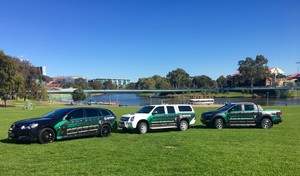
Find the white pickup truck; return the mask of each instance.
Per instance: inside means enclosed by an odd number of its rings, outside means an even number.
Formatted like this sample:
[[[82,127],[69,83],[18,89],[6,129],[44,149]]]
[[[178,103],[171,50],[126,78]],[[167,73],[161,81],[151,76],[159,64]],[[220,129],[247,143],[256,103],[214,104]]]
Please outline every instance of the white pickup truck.
[[[160,129],[173,128],[177,128],[182,131],[184,131],[188,129],[190,125],[195,124],[196,120],[195,111],[191,105],[180,104],[178,105],[151,105],[145,106],[133,114],[128,114],[121,116],[118,126],[124,130],[122,131],[137,129],[138,133],[142,134],[147,133],[149,129]]]

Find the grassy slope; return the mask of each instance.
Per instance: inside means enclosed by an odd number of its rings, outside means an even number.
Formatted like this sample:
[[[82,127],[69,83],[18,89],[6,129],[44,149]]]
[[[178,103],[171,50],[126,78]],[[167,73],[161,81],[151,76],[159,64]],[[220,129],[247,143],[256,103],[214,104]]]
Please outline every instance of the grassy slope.
[[[150,132],[144,135],[133,134],[125,134],[120,132],[114,133],[108,138],[100,138],[96,137],[56,142],[44,145],[36,144],[16,144],[10,143],[6,140],[8,127],[15,121],[26,118],[39,116],[57,107],[38,107],[33,110],[23,110],[19,107],[13,108],[0,108],[0,149],[1,153],[0,168],[1,175],[44,175],[48,174],[59,175],[153,175],[300,175],[300,108],[296,106],[292,107],[269,107],[273,109],[279,109],[283,111],[284,122],[268,130],[253,128],[229,128],[221,130],[204,128],[197,118],[197,124],[187,131],[181,132],[174,130]],[[119,118],[122,114],[135,112],[139,107],[110,107]],[[195,108],[198,117],[203,112],[213,108]]]

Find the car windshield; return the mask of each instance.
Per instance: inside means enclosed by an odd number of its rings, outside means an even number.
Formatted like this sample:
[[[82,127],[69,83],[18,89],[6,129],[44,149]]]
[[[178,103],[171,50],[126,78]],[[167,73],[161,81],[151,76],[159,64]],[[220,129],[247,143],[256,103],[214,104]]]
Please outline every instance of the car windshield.
[[[219,108],[218,110],[223,111],[225,111],[234,106],[234,104],[229,104],[225,105]]]
[[[59,109],[52,111],[44,115],[43,114],[43,118],[62,118],[71,110],[69,109]]]
[[[155,106],[144,106],[144,107],[137,111],[136,113],[150,113],[151,111],[154,107]]]

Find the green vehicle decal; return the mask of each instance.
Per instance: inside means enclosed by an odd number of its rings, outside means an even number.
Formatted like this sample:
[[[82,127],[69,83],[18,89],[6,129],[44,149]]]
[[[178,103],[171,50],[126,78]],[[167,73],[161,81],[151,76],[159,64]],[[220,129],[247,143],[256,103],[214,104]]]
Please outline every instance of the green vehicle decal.
[[[61,121],[54,126],[54,128],[56,132],[56,137],[57,139],[61,139],[64,137],[62,136],[67,136],[72,134],[75,133],[82,133],[86,131],[87,130],[80,127],[88,128],[88,130],[93,131],[97,131],[101,120],[105,119],[106,120],[111,120],[115,117],[107,117],[99,116],[95,116],[93,117],[80,118],[76,119],[66,120]],[[113,126],[116,122],[117,121],[113,120],[112,125]]]
[[[180,117],[188,119],[189,123],[190,122],[194,119],[195,115],[195,113],[173,113],[169,114],[157,114],[149,116],[146,120],[148,121],[150,125],[153,123],[160,123],[158,122],[164,123],[169,122],[176,123],[177,119]]]
[[[62,138],[61,135],[61,126],[69,121],[65,120],[62,120],[64,121],[61,121],[54,126],[54,130],[55,129],[57,134],[56,137],[57,139],[61,139]]]

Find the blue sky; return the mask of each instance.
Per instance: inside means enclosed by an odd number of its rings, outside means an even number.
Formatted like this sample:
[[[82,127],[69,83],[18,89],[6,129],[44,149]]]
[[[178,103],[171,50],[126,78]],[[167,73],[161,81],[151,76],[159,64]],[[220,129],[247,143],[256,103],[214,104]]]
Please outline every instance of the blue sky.
[[[156,75],[166,76],[168,72],[181,67],[192,76],[205,75],[215,79],[222,75],[226,76],[235,73],[238,67],[238,61],[251,56],[254,60],[257,55],[263,55],[269,60],[268,67],[278,67],[284,70],[287,75],[297,72],[297,64],[300,60],[300,0],[158,0],[53,0],[49,1],[13,0],[1,0],[0,5],[0,49],[9,55],[28,60],[35,66],[47,66],[47,75],[52,77],[59,76],[84,76],[90,79],[95,78],[126,78],[136,81],[140,78]]]

